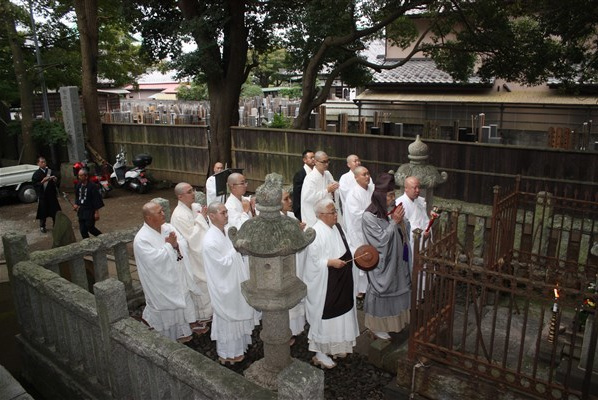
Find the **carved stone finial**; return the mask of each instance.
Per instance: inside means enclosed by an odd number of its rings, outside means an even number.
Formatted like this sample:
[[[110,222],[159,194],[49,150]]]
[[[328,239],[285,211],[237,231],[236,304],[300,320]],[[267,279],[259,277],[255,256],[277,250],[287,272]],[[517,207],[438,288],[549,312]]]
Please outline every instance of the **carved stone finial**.
[[[235,247],[240,253],[260,257],[282,256],[295,253],[309,245],[315,238],[315,231],[310,228],[304,231],[300,229],[298,221],[281,214],[282,184],[283,180],[281,175],[273,173],[266,176],[265,183],[256,189],[256,205],[259,215],[245,222],[239,230],[233,227],[229,231],[229,236]]]
[[[404,187],[404,182],[407,177],[411,176],[415,176],[419,179],[421,187],[425,189],[432,189],[442,183],[446,182],[449,175],[445,172],[440,173],[435,166],[428,164],[427,160],[429,155],[429,147],[421,140],[418,134],[416,138],[408,147],[410,163],[401,164],[395,173],[395,184],[399,187]]]
[[[266,176],[264,184],[260,186],[256,189],[256,208],[264,218],[275,218],[276,216],[280,216],[282,193],[282,189],[283,177],[276,173],[271,173]]]
[[[416,164],[420,164],[425,162],[428,158],[429,149],[427,145],[421,140],[418,134],[415,141],[411,143],[408,147],[408,157],[411,163]]]

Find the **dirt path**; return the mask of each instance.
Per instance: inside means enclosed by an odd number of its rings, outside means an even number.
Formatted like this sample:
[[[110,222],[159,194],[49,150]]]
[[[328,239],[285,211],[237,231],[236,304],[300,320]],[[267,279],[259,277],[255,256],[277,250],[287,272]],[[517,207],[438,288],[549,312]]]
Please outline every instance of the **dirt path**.
[[[142,195],[122,189],[116,189],[112,190],[109,197],[104,200],[105,205],[100,211],[100,219],[96,225],[103,233],[111,232],[142,224],[141,207],[147,202],[154,198],[161,197],[170,201],[171,207],[177,206],[173,188],[154,190]],[[0,236],[9,231],[21,232],[25,234],[31,250],[44,250],[52,247],[52,223],[49,218],[47,222],[48,233],[44,234],[39,231],[39,223],[35,218],[38,203],[28,204],[23,204],[13,199],[1,199],[0,204]],[[76,215],[67,201],[60,197],[59,201],[63,211],[71,219],[77,240],[81,240]],[[3,248],[0,244],[0,260],[4,260],[4,253]],[[72,192],[68,194],[72,202],[74,197]]]

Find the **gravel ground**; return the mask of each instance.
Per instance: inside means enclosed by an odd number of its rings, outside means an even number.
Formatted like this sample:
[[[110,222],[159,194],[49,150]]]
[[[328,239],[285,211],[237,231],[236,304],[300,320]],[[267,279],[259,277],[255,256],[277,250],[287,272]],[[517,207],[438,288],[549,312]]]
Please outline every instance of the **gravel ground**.
[[[385,398],[382,389],[394,378],[391,374],[368,363],[366,355],[354,353],[341,360],[336,360],[338,367],[324,370],[325,376],[325,398],[338,400],[347,399],[377,400]],[[243,361],[232,366],[228,365],[225,367],[240,374],[254,362],[264,357],[263,344],[259,336],[262,326],[257,326],[252,335],[253,343],[246,353]],[[205,334],[200,336],[194,335],[194,339],[187,344],[191,348],[201,353],[217,362],[216,342],[210,340],[209,331]],[[304,333],[296,337],[296,341],[291,348],[291,357],[309,363],[315,353],[308,351],[307,326]]]
[[[382,389],[392,381],[394,375],[376,367],[368,362],[366,354],[353,353],[342,359],[336,360],[337,366],[332,369],[325,369],[325,386],[324,391],[325,399],[338,400],[358,399],[363,400],[380,400],[385,399]],[[261,326],[256,326],[252,334],[252,342],[242,362],[231,365],[225,365],[225,367],[241,375],[254,362],[264,357],[263,344],[260,338]],[[210,339],[210,330],[201,336],[194,334],[192,340],[185,345],[198,352],[218,363],[218,357],[216,351],[216,342]],[[291,348],[291,357],[310,364],[315,353],[308,351],[308,344],[307,333],[310,325],[306,325],[304,333],[297,336],[294,344]],[[133,314],[138,320],[142,312],[142,307]]]

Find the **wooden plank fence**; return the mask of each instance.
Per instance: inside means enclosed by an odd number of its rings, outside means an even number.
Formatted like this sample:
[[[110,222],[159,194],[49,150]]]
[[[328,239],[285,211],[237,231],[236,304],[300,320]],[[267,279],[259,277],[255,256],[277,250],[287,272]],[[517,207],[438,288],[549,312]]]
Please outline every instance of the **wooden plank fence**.
[[[556,195],[596,201],[598,197],[598,158],[596,152],[510,146],[426,139],[429,150],[428,162],[449,175],[448,181],[434,190],[437,196],[473,203],[492,204],[494,185],[511,186],[515,175],[521,175],[521,189],[528,192],[548,191]],[[357,154],[373,176],[383,171],[397,170],[400,165],[408,162],[408,147],[415,138],[361,134],[240,127],[232,127],[232,153],[233,167],[244,168],[249,184],[248,191],[255,191],[269,172],[279,172],[289,184],[294,174],[302,166],[301,153],[306,148],[326,151],[331,158],[330,171],[337,178],[347,171],[346,155]],[[143,152],[151,154],[155,159],[149,169],[157,178],[175,182],[186,181],[197,186],[203,186],[208,172],[208,137],[206,126],[170,125],[145,125],[105,123],[104,128],[110,161],[122,145],[125,149],[130,163],[135,154]]]

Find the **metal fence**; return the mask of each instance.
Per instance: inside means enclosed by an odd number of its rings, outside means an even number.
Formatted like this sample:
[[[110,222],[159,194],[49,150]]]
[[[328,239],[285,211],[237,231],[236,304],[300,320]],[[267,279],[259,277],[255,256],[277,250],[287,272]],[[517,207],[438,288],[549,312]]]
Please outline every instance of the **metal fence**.
[[[586,399],[597,398],[596,382],[591,382],[597,371],[596,344],[598,333],[598,320],[595,316],[595,305],[598,300],[596,289],[597,258],[589,249],[598,239],[595,221],[598,216],[598,203],[587,202],[554,197],[546,193],[534,194],[520,192],[516,189],[501,196],[498,189],[492,220],[491,250],[485,267],[474,266],[458,253],[458,236],[454,224],[436,236],[437,240],[415,256],[409,351],[410,360],[423,357],[464,372],[469,375],[507,386],[513,391],[545,399]],[[416,249],[420,238],[416,233]]]

